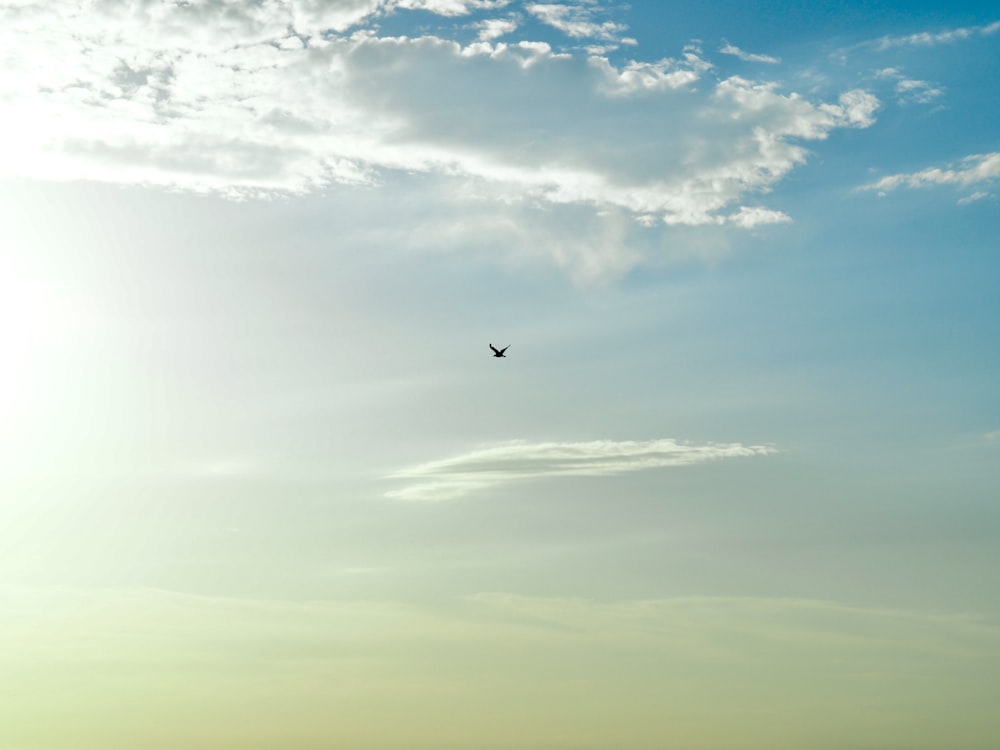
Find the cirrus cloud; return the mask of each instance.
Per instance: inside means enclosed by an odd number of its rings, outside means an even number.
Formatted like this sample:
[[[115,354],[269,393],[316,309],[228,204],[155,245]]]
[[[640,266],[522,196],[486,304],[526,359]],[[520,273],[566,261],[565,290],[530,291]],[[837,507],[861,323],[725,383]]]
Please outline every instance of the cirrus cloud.
[[[724,44],[719,50],[720,53],[737,57],[739,59],[746,62],[755,62],[771,64],[776,64],[780,62],[780,58],[764,54],[749,53],[724,40]]]
[[[941,167],[931,167],[915,172],[889,175],[867,185],[861,186],[860,190],[872,190],[887,192],[901,187],[916,188],[924,188],[939,185],[953,185],[961,187],[990,184],[1000,177],[1000,151],[990,153],[969,155],[954,163]],[[985,193],[977,193],[974,199],[985,197]]]
[[[944,94],[944,90],[925,81],[907,78],[900,70],[889,66],[875,73],[878,78],[895,80],[895,91],[897,95],[897,101],[902,104],[916,103],[921,104],[926,104],[931,102]]]
[[[877,42],[878,49],[883,50],[904,46],[934,46],[942,44],[948,44],[980,36],[988,36],[1000,31],[1000,21],[996,21],[989,24],[969,27],[962,27],[937,31],[926,31],[900,36],[883,36]]]
[[[612,441],[608,440],[572,443],[514,441],[411,467],[393,473],[389,478],[416,481],[408,487],[388,492],[386,496],[407,500],[436,501],[452,499],[475,491],[517,480],[561,476],[606,476],[647,469],[691,465],[724,458],[770,455],[777,451],[772,446],[710,443],[699,445],[680,442],[672,438],[646,441]]]

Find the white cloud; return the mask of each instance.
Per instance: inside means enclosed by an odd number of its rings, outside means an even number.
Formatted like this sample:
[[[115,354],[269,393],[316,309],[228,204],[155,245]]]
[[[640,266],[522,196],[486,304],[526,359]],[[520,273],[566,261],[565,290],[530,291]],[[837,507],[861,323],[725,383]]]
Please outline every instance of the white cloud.
[[[660,91],[683,88],[697,81],[703,72],[709,70],[714,66],[692,53],[685,53],[682,60],[667,58],[654,63],[631,61],[627,63],[620,69],[614,67],[606,57],[595,55],[589,56],[589,62],[604,78],[604,92],[613,95],[627,95],[639,92]]]
[[[791,218],[782,212],[759,207],[753,207],[741,206],[739,212],[728,217],[729,222],[742,227],[751,228],[760,225],[791,222]]]
[[[880,106],[878,99],[872,94],[859,90],[853,90],[847,92],[839,97],[839,106],[822,105],[823,109],[832,113],[837,119],[838,125],[859,128],[867,128],[874,124],[875,120],[874,114]]]
[[[990,194],[984,191],[978,191],[962,198],[957,201],[959,205],[967,205],[990,197]]]
[[[719,49],[719,53],[735,56],[744,61],[773,64],[779,63],[781,59],[769,55],[749,53],[733,45],[728,42],[724,42],[724,45]]]
[[[284,8],[290,16],[290,26],[302,34],[318,34],[324,30],[343,31],[361,22],[384,7],[384,0],[345,0],[335,3],[331,3],[324,0],[293,0]],[[211,7],[214,12],[223,12],[226,8],[222,5]],[[230,12],[238,10],[239,6],[229,6]],[[164,8],[163,13],[169,12],[170,9]],[[268,9],[273,12],[276,8],[272,7]]]
[[[592,3],[570,4],[547,4],[535,3],[527,6],[527,11],[544,23],[553,27],[573,38],[591,38],[609,41],[619,41],[620,34],[627,30],[627,26],[609,21],[599,22],[595,20],[596,10]]]
[[[0,112],[8,136],[0,143],[0,176],[115,181],[246,196],[306,192],[332,184],[385,185],[403,172],[451,180],[455,190],[508,204],[591,206],[596,211],[621,212],[642,224],[751,226],[789,220],[786,215],[765,206],[746,208],[809,155],[800,141],[824,139],[833,128],[870,126],[879,101],[863,91],[846,92],[837,103],[814,102],[794,93],[780,94],[776,85],[732,78],[717,82],[706,77],[713,67],[691,46],[676,58],[615,64],[597,55],[557,53],[543,41],[497,42],[515,21],[488,21],[479,27],[482,39],[466,46],[442,37],[381,37],[372,29],[355,27],[380,14],[417,5],[360,0],[331,5],[313,0],[279,0],[261,5],[148,4],[137,0],[112,0],[99,7],[58,0],[50,4],[19,7],[0,4]],[[439,14],[488,7],[482,2],[423,3]],[[619,267],[620,252],[612,262],[586,262],[588,268]],[[591,6],[579,5],[579,13],[597,13]]]
[[[991,35],[1000,30],[1000,20],[987,25],[955,28],[936,32],[923,32],[902,36],[884,36],[877,41],[878,48],[883,50],[895,47],[906,46],[933,46],[952,43],[974,37]]]
[[[900,187],[919,188],[941,185],[954,185],[966,187],[983,183],[989,183],[1000,177],[1000,152],[970,155],[956,163],[945,167],[933,167],[912,173],[904,173],[886,176],[873,183],[861,187],[862,190],[890,191]]]
[[[454,16],[467,15],[473,10],[485,9],[490,10],[504,7],[509,4],[510,0],[383,0],[389,8],[398,8],[412,10],[423,10],[445,16]]]
[[[482,41],[488,42],[517,30],[517,22],[512,19],[490,19],[481,22],[476,25],[479,30],[478,38]]]
[[[929,103],[944,94],[943,89],[934,87],[927,82],[913,79],[904,79],[897,82],[896,87],[896,92],[901,102]]]
[[[776,451],[773,447],[761,445],[745,446],[739,443],[694,445],[669,439],[646,441],[596,441],[576,443],[532,443],[516,441],[414,466],[394,473],[390,478],[414,480],[418,483],[387,493],[387,496],[408,500],[439,501],[461,496],[473,491],[520,479],[557,476],[603,476],[653,468],[690,465],[723,458],[767,455]]]
[[[876,76],[880,78],[895,80],[895,92],[900,103],[912,103],[927,104],[943,95],[944,90],[925,81],[907,78],[902,72],[895,68],[889,67],[876,72]]]

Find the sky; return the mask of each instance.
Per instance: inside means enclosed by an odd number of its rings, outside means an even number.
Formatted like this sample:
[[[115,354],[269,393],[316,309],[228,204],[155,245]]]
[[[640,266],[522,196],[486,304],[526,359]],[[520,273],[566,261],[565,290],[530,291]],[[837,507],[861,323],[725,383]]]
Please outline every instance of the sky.
[[[1000,728],[1000,293],[1000,12],[993,3],[422,0],[0,0],[0,746],[14,750],[252,749],[482,750],[994,750]]]

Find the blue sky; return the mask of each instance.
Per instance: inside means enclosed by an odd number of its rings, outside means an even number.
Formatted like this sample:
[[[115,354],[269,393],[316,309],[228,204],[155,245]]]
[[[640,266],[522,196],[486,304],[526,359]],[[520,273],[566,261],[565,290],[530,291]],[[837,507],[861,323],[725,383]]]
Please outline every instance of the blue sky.
[[[499,0],[188,2],[0,2],[0,352],[0,686],[16,694],[0,724],[1,744],[32,750],[121,747],[602,748],[992,747],[1000,660],[1000,449],[998,243],[1000,12],[979,3],[527,3]],[[487,344],[510,345],[506,360],[492,359]]]

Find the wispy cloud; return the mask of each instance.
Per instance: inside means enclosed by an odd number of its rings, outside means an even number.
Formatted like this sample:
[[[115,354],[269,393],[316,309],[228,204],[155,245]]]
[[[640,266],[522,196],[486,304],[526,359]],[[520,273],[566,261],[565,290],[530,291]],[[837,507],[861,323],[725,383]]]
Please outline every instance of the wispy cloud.
[[[990,194],[984,191],[977,191],[961,198],[956,202],[960,205],[967,205],[990,197]]]
[[[397,8],[412,10],[423,10],[444,16],[457,16],[466,15],[475,10],[502,8],[509,4],[512,0],[380,0],[379,5],[385,7],[388,11]]]
[[[897,82],[896,87],[896,92],[900,101],[905,102],[928,103],[939,97],[944,93],[943,89],[935,87],[925,81],[910,79],[904,79]]]
[[[886,50],[894,47],[909,46],[934,46],[944,44],[948,44],[978,36],[988,36],[1000,31],[1000,20],[986,25],[963,27],[938,31],[927,31],[901,36],[884,36],[876,41],[877,49]]]
[[[944,167],[932,167],[916,172],[891,175],[882,178],[875,182],[861,187],[860,189],[887,192],[901,187],[916,188],[923,188],[941,185],[952,185],[964,187],[991,183],[1000,177],[1000,151],[991,153],[971,155]]]
[[[526,9],[540,21],[574,38],[586,38],[607,41],[619,41],[622,33],[627,30],[627,26],[609,21],[598,21],[597,17],[600,9],[591,2],[550,4],[536,3],[528,5]]]
[[[944,90],[925,81],[907,78],[901,71],[895,68],[889,67],[876,72],[877,77],[895,81],[895,92],[900,103],[912,103],[927,104],[944,94]]]
[[[756,54],[747,52],[735,46],[724,40],[724,45],[719,49],[719,53],[735,56],[741,60],[748,62],[756,62],[761,63],[776,64],[780,62],[780,58],[764,54]]]
[[[767,455],[776,452],[775,447],[764,445],[743,445],[738,443],[693,445],[669,439],[646,441],[597,441],[574,443],[532,443],[516,441],[418,465],[392,473],[391,479],[417,480],[415,484],[389,492],[386,496],[409,500],[437,501],[455,498],[477,490],[516,480],[560,476],[604,476],[655,468],[690,465],[723,458]]]

